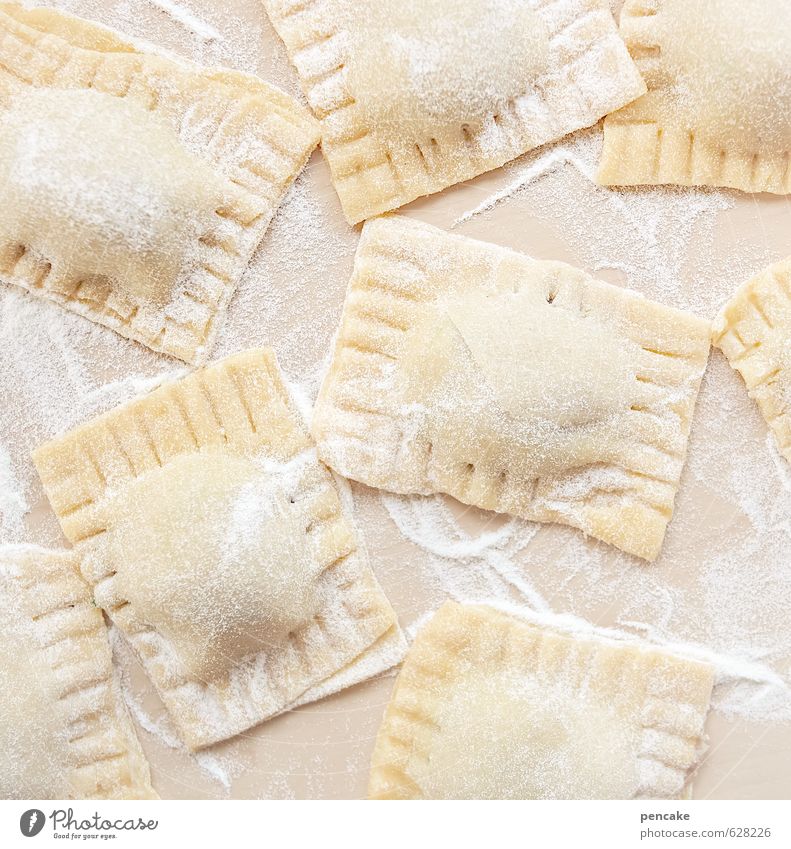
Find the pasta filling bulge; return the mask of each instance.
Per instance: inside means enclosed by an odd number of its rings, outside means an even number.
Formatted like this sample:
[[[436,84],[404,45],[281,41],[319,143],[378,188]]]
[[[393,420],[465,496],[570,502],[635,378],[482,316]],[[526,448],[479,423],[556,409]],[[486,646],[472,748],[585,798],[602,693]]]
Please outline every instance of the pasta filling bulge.
[[[623,388],[634,384],[638,346],[613,332],[613,327],[547,302],[538,290],[523,289],[515,293],[469,293],[439,302],[417,326],[407,333],[403,363],[398,382],[402,396],[411,409],[425,409],[421,425],[439,458],[449,446],[466,453],[473,422],[476,431],[475,450],[487,454],[490,460],[530,477],[558,473],[605,460],[615,431],[625,427],[631,396]]]
[[[415,139],[429,140],[441,129],[464,123],[480,128],[487,115],[524,93],[546,69],[549,35],[544,22],[527,3],[504,0],[472,0],[456,6],[450,14],[446,0],[422,0],[419,15],[411,3],[385,4],[370,3],[361,17],[359,3],[340,2],[340,19],[348,28],[354,60],[349,66],[349,83],[363,109],[368,124],[388,138],[403,139],[403,146],[412,146]]]
[[[0,126],[0,183],[4,188],[4,202],[0,208],[0,244],[28,246],[51,263],[54,276],[76,283],[89,278],[101,277],[133,296],[161,304],[169,301],[179,281],[183,281],[198,258],[189,248],[219,225],[216,210],[245,194],[184,148],[172,127],[134,101],[87,89],[72,91],[41,89],[14,96]]]
[[[309,622],[318,607],[315,558],[311,558],[307,528],[311,520],[293,498],[295,487],[277,476],[269,476],[247,459],[216,451],[178,456],[166,466],[144,473],[110,500],[110,539],[118,592],[131,603],[138,617],[154,625],[171,640],[178,655],[190,673],[201,679],[216,677],[265,647],[280,645],[291,632]]]
[[[676,113],[691,127],[696,127],[705,135],[715,140],[735,139],[747,149],[768,150],[782,153],[791,147],[791,77],[788,70],[791,59],[791,47],[787,35],[791,27],[791,5],[769,2],[749,3],[718,0],[663,0],[662,11],[656,22],[658,38]]]

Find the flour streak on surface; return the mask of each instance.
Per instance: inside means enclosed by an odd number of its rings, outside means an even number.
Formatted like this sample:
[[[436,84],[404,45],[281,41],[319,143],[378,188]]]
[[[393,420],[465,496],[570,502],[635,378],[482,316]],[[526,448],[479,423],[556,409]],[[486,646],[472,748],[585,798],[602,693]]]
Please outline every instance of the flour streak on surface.
[[[442,496],[402,496],[383,493],[380,498],[389,516],[405,537],[429,554],[429,564],[447,596],[459,602],[491,605],[536,624],[586,639],[594,638],[641,646],[650,645],[676,655],[710,665],[715,672],[715,688],[712,700],[713,708],[726,716],[757,721],[791,722],[791,684],[766,661],[764,654],[748,643],[737,643],[728,651],[716,650],[695,640],[684,639],[661,628],[644,622],[621,619],[616,627],[603,627],[570,612],[556,613],[531,581],[529,571],[519,567],[516,557],[537,532],[537,525],[511,518],[495,530],[483,530],[476,535],[467,532],[453,515]],[[410,640],[433,615],[433,611],[420,616],[408,629]],[[644,590],[647,599],[651,591]]]
[[[451,229],[463,224],[477,216],[490,211],[496,206],[518,193],[528,185],[566,165],[571,165],[581,174],[590,181],[594,181],[594,170],[590,163],[584,159],[569,145],[552,146],[543,152],[528,165],[518,171],[517,176],[502,189],[492,194],[476,206],[455,219],[451,225]]]
[[[173,0],[149,0],[147,1],[164,12],[195,35],[206,41],[220,41],[222,37],[219,31],[204,21],[188,9]]]

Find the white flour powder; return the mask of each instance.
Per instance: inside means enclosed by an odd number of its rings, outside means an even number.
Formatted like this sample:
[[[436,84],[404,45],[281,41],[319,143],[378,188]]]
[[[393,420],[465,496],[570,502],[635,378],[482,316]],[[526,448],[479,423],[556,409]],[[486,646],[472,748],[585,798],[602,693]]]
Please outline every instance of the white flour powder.
[[[719,354],[714,354],[703,383],[675,514],[660,561],[649,566],[567,528],[542,526],[465,508],[441,497],[414,498],[381,494],[353,485],[357,516],[377,574],[409,633],[447,598],[495,602],[554,627],[621,640],[639,637],[713,664],[718,674],[714,708],[731,718],[767,722],[791,719],[791,631],[791,471],[766,435],[766,427],[739,379]],[[561,259],[655,299],[709,318],[747,276],[788,253],[789,200],[752,198],[725,191],[658,188],[611,191],[592,183],[601,140],[596,128],[526,156],[506,168],[405,209],[426,222],[548,259]],[[43,499],[28,453],[42,441],[183,371],[179,364],[21,292],[0,285],[0,534],[3,539],[63,544],[56,522]],[[317,153],[282,205],[233,300],[215,352],[217,357],[252,346],[273,345],[304,415],[309,416],[338,322],[359,232],[344,225],[325,163]],[[391,688],[388,681],[374,681],[276,719],[195,759],[183,752],[149,685],[136,674],[124,687],[159,779],[172,793],[222,795],[243,785],[246,795],[281,796],[363,794],[371,745]],[[59,0],[56,5],[157,43],[202,63],[227,65],[255,73],[295,94],[296,81],[262,11],[260,0],[236,0],[236,15],[210,0],[152,0],[144,5],[123,0]],[[123,669],[136,671],[130,655],[117,652]]]
[[[9,540],[15,540],[21,537],[24,532],[24,517],[29,510],[29,506],[25,498],[23,486],[15,475],[10,454],[4,445],[0,442],[0,533]]]

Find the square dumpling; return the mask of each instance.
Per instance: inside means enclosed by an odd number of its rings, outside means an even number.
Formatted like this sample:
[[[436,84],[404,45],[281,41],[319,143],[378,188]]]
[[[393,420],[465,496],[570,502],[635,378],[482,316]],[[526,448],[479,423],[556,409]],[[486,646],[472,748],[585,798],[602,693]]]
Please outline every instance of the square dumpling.
[[[604,147],[597,179],[605,185],[669,184],[723,186],[750,192],[791,193],[791,38],[791,4],[786,0],[625,0],[620,21],[620,31],[647,84],[646,95],[606,118],[604,125]]]
[[[339,473],[369,485],[404,494],[446,493],[468,504],[539,521],[565,523],[642,558],[656,559],[671,515],[685,455],[692,414],[709,349],[709,323],[687,313],[649,301],[637,293],[607,284],[561,262],[539,261],[503,248],[457,236],[405,218],[388,217],[366,223],[359,246],[332,361],[317,402],[312,426],[321,458]]]
[[[780,452],[791,462],[791,349],[788,344],[791,337],[791,257],[766,268],[742,286],[726,304],[715,321],[712,332],[712,343],[722,350],[731,365],[743,378],[751,398],[755,400],[774,435]]]
[[[192,363],[206,359],[235,287],[289,185],[306,162],[318,140],[317,122],[292,98],[252,76],[221,68],[201,68],[144,50],[119,33],[55,10],[0,2],[0,279],[57,303],[146,346]]]
[[[377,649],[403,640],[395,616],[368,564],[367,556],[329,471],[317,460],[315,448],[291,401],[271,350],[252,350],[225,359],[99,417],[37,449],[33,459],[64,532],[81,557],[81,571],[93,588],[95,599],[131,642],[189,747],[199,748],[232,736],[310,697],[319,697],[377,672]]]
[[[78,558],[71,552],[48,550],[32,546],[0,546],[0,799],[157,799],[150,783],[149,768],[137,738],[112,667],[107,630],[101,610],[94,605],[90,590],[78,572]]]
[[[526,0],[517,4],[506,0],[362,0],[263,0],[270,19],[285,44],[309,102],[322,125],[322,145],[346,217],[352,224],[498,167],[529,150],[586,126],[644,93],[646,87],[617,32],[608,0]]]
[[[699,761],[713,680],[712,668],[652,647],[563,634],[486,606],[463,606],[448,601],[416,636],[397,681],[373,750],[369,795],[377,799],[594,799],[678,798],[688,793],[689,772]]]

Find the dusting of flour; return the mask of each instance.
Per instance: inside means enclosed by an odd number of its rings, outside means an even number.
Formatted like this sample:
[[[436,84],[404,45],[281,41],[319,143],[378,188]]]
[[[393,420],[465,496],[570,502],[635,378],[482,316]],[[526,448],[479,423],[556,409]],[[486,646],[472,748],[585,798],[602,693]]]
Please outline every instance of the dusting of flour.
[[[14,471],[10,454],[4,445],[0,442],[0,533],[10,541],[14,541],[24,533],[24,517],[30,509],[25,497],[23,488]]]
[[[472,535],[453,514],[443,496],[399,496],[382,493],[381,500],[390,517],[404,536],[427,552],[427,567],[438,580],[444,595],[462,603],[488,604],[537,624],[585,638],[602,638],[630,644],[648,641],[674,654],[710,664],[715,670],[714,708],[731,717],[778,722],[791,721],[791,684],[767,662],[768,652],[755,650],[745,641],[720,650],[645,622],[619,618],[615,627],[604,627],[572,613],[555,613],[518,564],[517,557],[539,530],[538,524],[508,519],[496,529],[485,529]],[[408,631],[411,638],[433,614],[433,610],[416,620]],[[659,599],[661,615],[662,597],[657,586],[644,587],[640,590]]]
[[[207,23],[184,6],[172,0],[147,0],[152,5],[160,9],[174,20],[185,27],[188,31],[207,41],[222,40],[222,36],[216,28]]]
[[[791,473],[739,379],[716,352],[703,382],[676,510],[660,560],[649,566],[568,528],[544,526],[484,513],[440,497],[409,497],[375,493],[357,485],[342,488],[344,500],[355,499],[356,517],[378,577],[410,634],[447,598],[492,603],[552,627],[619,640],[643,639],[712,664],[717,672],[714,708],[734,721],[791,721],[791,631]],[[617,285],[627,285],[654,299],[710,318],[748,275],[787,254],[791,206],[785,198],[753,198],[722,190],[658,188],[612,191],[592,182],[602,138],[595,127],[528,155],[498,171],[407,208],[404,212],[446,229],[510,247],[543,259],[563,259]],[[0,538],[63,545],[57,525],[44,500],[28,453],[41,442],[184,371],[179,364],[29,295],[0,285]],[[189,756],[127,647],[115,654],[126,675],[124,690],[164,795],[330,796],[364,794],[371,747],[391,688],[387,680],[374,681],[273,720],[201,755]],[[256,345],[272,345],[289,377],[295,402],[309,419],[339,319],[359,232],[344,225],[322,156],[317,152],[282,204],[232,303],[214,355],[221,356]],[[257,0],[234,0],[234,15],[212,0],[50,0],[54,5],[116,27],[205,64],[222,64],[256,74],[299,97],[296,80]]]

